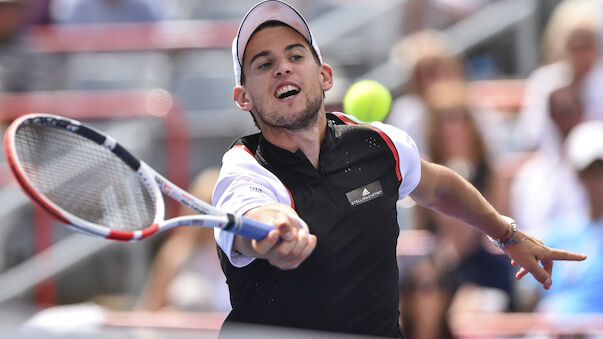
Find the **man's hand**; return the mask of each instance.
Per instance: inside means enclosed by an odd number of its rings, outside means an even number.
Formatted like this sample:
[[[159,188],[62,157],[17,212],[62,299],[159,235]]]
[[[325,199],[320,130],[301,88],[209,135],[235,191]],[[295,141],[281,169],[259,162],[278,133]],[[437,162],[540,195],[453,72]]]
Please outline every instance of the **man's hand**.
[[[299,218],[294,210],[285,204],[275,203],[259,207],[249,211],[244,215],[274,226],[276,230],[272,230],[267,237],[259,241],[247,239],[237,236],[233,245],[233,248],[248,256],[265,259],[269,261],[272,265],[284,270],[296,269],[312,252],[315,249],[317,240],[316,236],[310,234],[304,222]]]
[[[554,260],[560,260],[581,261],[586,259],[586,255],[571,252],[547,247],[540,240],[525,234],[518,230],[517,238],[527,237],[526,241],[513,245],[509,245],[504,249],[507,255],[512,259],[510,263],[514,266],[521,266],[520,270],[516,274],[516,279],[520,279],[529,273],[533,275],[535,279],[541,283],[545,289],[549,289],[552,284],[551,278]]]
[[[447,168],[421,159],[421,178],[419,184],[410,195],[420,205],[434,209],[443,214],[460,220],[478,229],[486,234],[495,234],[500,235],[502,227],[508,227],[508,220],[499,214],[489,202],[479,193],[477,189],[459,175]],[[526,240],[515,244],[505,246],[505,253],[512,259],[511,264],[515,266],[519,265],[521,268],[515,276],[519,280],[529,272],[542,284],[545,289],[549,289],[552,283],[551,278],[552,269],[554,260],[567,260],[578,261],[585,260],[587,256],[562,250],[548,248],[538,239],[528,236],[518,229],[515,239],[523,239],[525,235]]]

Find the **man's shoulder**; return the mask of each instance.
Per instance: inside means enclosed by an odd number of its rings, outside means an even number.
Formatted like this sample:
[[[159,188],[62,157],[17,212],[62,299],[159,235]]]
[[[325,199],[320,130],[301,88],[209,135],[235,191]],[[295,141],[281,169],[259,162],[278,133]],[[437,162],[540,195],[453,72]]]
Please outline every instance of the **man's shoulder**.
[[[247,151],[253,155],[255,155],[259,145],[261,133],[256,133],[248,135],[237,138],[233,142],[228,149],[239,147],[244,147]]]
[[[328,121],[335,125],[362,125],[363,123],[359,121],[353,120],[355,119],[353,116],[349,115],[339,112],[327,112],[326,115],[327,121]]]

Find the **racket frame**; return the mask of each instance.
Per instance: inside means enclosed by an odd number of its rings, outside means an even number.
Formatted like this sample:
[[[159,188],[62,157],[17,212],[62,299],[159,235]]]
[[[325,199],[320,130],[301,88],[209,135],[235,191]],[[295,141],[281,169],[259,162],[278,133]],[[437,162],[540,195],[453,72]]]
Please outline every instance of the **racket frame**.
[[[72,230],[91,236],[123,241],[138,241],[157,233],[177,226],[192,226],[215,227],[256,239],[262,239],[273,227],[248,218],[224,212],[201,200],[177,186],[162,176],[147,164],[135,157],[110,136],[86,126],[75,120],[55,115],[38,113],[31,113],[22,116],[15,120],[7,129],[4,139],[5,154],[11,170],[19,185],[28,196],[45,210]],[[18,128],[26,124],[45,125],[66,130],[79,135],[104,147],[115,155],[133,170],[147,189],[155,209],[155,213],[152,224],[140,230],[118,230],[105,227],[83,219],[61,208],[34,188],[33,184],[27,177],[16,152],[15,137]],[[164,221],[165,207],[163,193],[194,211],[204,215],[176,217]],[[243,223],[252,224],[257,230],[248,230],[243,227]]]

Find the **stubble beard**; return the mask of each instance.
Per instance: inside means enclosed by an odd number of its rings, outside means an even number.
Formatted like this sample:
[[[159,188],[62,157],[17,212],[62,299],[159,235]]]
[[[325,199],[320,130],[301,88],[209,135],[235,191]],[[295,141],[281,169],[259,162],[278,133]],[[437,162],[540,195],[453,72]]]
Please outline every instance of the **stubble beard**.
[[[322,96],[318,96],[314,99],[308,98],[305,108],[300,111],[293,113],[283,114],[279,112],[274,112],[266,113],[259,104],[259,106],[255,113],[257,117],[264,126],[276,129],[295,131],[306,130],[313,126],[317,123],[318,113],[323,105]]]

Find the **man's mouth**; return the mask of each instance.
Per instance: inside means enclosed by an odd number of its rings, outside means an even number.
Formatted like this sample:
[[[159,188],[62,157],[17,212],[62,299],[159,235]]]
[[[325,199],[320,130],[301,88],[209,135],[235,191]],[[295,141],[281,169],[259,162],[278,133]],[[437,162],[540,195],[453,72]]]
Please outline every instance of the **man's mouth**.
[[[279,99],[284,99],[291,96],[298,94],[300,92],[300,88],[293,85],[286,85],[278,90],[277,92],[276,90],[275,96]]]

